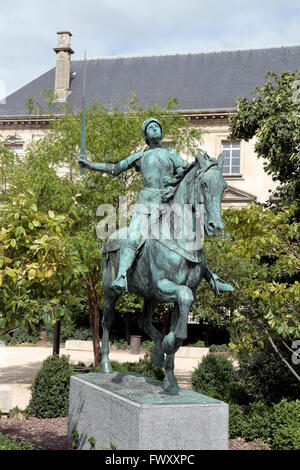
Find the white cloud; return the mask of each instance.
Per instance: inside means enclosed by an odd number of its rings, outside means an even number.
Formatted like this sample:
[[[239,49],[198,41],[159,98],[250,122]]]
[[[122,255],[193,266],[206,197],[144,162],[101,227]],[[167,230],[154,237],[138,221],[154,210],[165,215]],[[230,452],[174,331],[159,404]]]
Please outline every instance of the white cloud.
[[[172,0],[51,0],[15,0],[9,4],[6,0],[0,0],[2,4],[0,20],[0,80],[5,81],[8,93],[17,89],[55,65],[55,55],[51,48],[56,47],[56,31],[68,29],[73,33],[72,47],[76,53],[73,58],[81,58],[86,48],[88,57],[112,55],[142,54],[212,50],[291,44],[299,43],[300,8],[297,0],[255,0],[248,2],[241,0],[204,0],[186,0],[177,4]]]

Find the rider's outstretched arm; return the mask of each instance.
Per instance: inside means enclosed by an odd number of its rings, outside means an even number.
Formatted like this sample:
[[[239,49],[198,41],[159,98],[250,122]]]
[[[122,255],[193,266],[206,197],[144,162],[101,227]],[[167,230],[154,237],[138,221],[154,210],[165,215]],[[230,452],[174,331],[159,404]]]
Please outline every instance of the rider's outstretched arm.
[[[125,159],[115,163],[101,163],[103,162],[95,163],[89,162],[86,160],[79,160],[79,164],[83,167],[88,168],[92,170],[105,172],[113,175],[114,176],[118,175],[122,172],[133,167],[136,163],[142,156],[144,152],[139,152],[130,156]]]

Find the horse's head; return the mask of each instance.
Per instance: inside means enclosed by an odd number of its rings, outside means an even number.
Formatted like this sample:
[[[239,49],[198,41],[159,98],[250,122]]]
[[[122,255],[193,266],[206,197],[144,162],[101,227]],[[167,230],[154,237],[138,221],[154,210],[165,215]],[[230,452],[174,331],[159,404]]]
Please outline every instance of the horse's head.
[[[208,156],[209,155],[198,152],[195,163],[196,168],[195,175],[196,179],[194,189],[194,202],[199,204],[204,203],[204,228],[206,236],[213,236],[218,234],[224,228],[221,215],[221,202],[223,193],[227,185],[222,174],[222,169],[224,161],[224,157],[221,154],[217,160]]]

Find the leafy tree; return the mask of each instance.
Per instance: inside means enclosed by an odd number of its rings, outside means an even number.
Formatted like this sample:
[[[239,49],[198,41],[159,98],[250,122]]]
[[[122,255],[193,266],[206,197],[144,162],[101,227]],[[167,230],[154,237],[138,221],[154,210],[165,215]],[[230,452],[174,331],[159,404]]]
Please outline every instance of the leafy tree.
[[[29,189],[23,193],[10,197],[6,203],[1,205],[0,217],[2,227],[0,233],[0,332],[4,334],[15,328],[32,326],[42,320],[47,321],[50,317],[59,318],[65,297],[64,286],[72,275],[72,257],[69,243],[66,237],[66,229],[73,221],[64,215],[57,215],[53,211],[45,212],[39,212],[36,195]]]
[[[300,337],[300,226],[298,222],[289,222],[295,211],[295,206],[275,213],[255,203],[239,210],[229,209],[224,211],[223,216],[227,237],[206,241],[208,262],[211,268],[235,287],[234,294],[224,294],[216,299],[207,291],[203,293],[204,286],[200,287],[196,301],[194,313],[202,318],[220,325],[225,325],[230,331],[233,351],[237,354],[247,353],[257,346],[263,347],[265,343],[269,343],[291,373],[299,380],[299,374],[294,366],[280,352],[282,345],[292,355],[293,351],[291,347],[293,340]]]
[[[231,133],[228,139],[243,139],[247,141],[256,136],[255,149],[257,156],[263,158],[265,171],[281,184],[274,195],[280,198],[282,207],[295,201],[300,201],[300,113],[300,72],[293,73],[284,71],[279,76],[272,72],[267,72],[265,85],[261,88],[257,87],[251,98],[241,97],[237,98],[237,113],[230,116],[230,127]],[[300,218],[299,205],[295,215]]]

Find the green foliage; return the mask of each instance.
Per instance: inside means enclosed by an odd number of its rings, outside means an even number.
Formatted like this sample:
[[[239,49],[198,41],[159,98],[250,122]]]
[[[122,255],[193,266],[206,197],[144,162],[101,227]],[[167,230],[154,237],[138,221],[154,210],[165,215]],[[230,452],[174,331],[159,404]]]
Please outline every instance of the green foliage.
[[[34,328],[21,328],[13,332],[13,337],[10,342],[10,344],[15,344],[30,343],[34,344],[38,342],[40,337],[40,332],[38,328],[36,327],[32,327]]]
[[[215,345],[217,344],[212,344],[209,348],[209,352],[213,353],[214,351],[215,353],[222,352],[227,352],[229,349],[227,344]]]
[[[40,418],[52,418],[60,416],[67,416],[68,412],[69,392],[69,386],[70,378],[73,373],[73,371],[69,363],[69,358],[64,355],[60,357],[55,355],[47,358],[38,372],[31,389],[32,391],[31,398],[27,410],[28,414]]]
[[[117,450],[117,447],[111,442],[110,441],[109,448],[106,448],[102,446],[100,446],[100,450]]]
[[[243,97],[237,98],[237,113],[230,116],[230,125],[231,133],[228,139],[243,139],[247,141],[256,136],[255,150],[258,156],[264,159],[264,168],[273,178],[281,183],[276,195],[281,197],[281,201],[277,201],[276,206],[288,204],[294,201],[300,201],[300,154],[296,149],[299,144],[300,126],[300,110],[299,87],[300,71],[295,73],[283,71],[281,76],[271,72],[267,72],[265,84],[262,88],[257,87],[250,99]]]
[[[77,429],[75,428],[73,428],[72,433],[72,446],[73,450],[76,450],[78,443],[79,437],[79,433]]]
[[[197,342],[190,345],[191,347],[195,347],[204,348],[205,346],[205,342],[202,340],[198,340]]]
[[[71,222],[67,216],[56,214],[52,211],[44,212],[39,211],[37,195],[28,189],[23,192],[19,191],[17,195],[13,195],[1,206],[0,217],[1,222],[0,241],[0,332],[4,333],[15,327],[29,328],[38,323],[41,318],[47,319],[50,311],[56,312],[59,316],[64,295],[60,290],[67,278],[67,272],[71,270],[73,258],[69,250],[70,246],[66,238],[66,228]]]
[[[113,345],[118,349],[124,350],[129,348],[129,342],[123,339],[114,339],[112,342]]]
[[[272,419],[272,444],[279,450],[300,450],[300,400],[288,402],[285,398],[282,401],[274,405]]]
[[[90,328],[80,327],[76,327],[75,324],[71,318],[65,320],[64,317],[61,326],[61,331],[60,338],[61,342],[65,342],[65,341],[74,339],[75,340],[80,340],[84,341],[92,339],[92,333]],[[47,330],[47,340],[53,340],[53,326]]]
[[[88,442],[90,445],[90,450],[95,450],[96,441],[94,437],[92,436],[88,438]]]
[[[159,380],[163,380],[164,376],[164,372],[163,369],[157,367],[152,364],[149,352],[146,352],[143,358],[140,358],[138,362],[132,362],[134,363],[128,362],[120,363],[116,361],[111,361],[113,371],[118,372],[133,372],[149,377]]]
[[[26,440],[20,441],[14,438],[12,438],[10,434],[6,434],[0,433],[0,450],[34,450],[34,446],[30,442]]]
[[[9,410],[8,417],[13,419],[16,420],[20,420],[27,419],[28,417],[28,415],[27,410],[22,410],[17,406]]]
[[[270,407],[262,402],[253,403],[245,407],[244,411],[240,410],[236,405],[229,404],[229,430],[230,438],[243,437],[250,441],[262,439],[266,442],[270,442],[275,449],[280,450],[300,450],[300,400],[290,402],[284,399]]]
[[[246,439],[251,441],[262,438],[263,439],[268,439],[271,434],[272,412],[265,403],[262,402],[252,403],[244,408],[244,421],[242,429],[242,434]]]
[[[224,356],[211,353],[207,354],[195,369],[192,375],[192,386],[195,391],[209,396],[215,398],[226,401],[232,401],[236,394],[236,390],[239,385],[237,385],[238,380],[237,375],[231,360],[228,359]]]
[[[293,340],[300,336],[300,226],[296,221],[290,222],[296,208],[292,206],[276,213],[257,204],[252,204],[239,210],[227,209],[222,212],[226,230],[226,235],[215,240],[207,240],[205,248],[208,264],[213,271],[236,288],[232,294],[224,294],[216,298],[203,284],[198,290],[196,300],[193,307],[193,314],[202,320],[218,327],[226,327],[230,333],[230,342],[231,353],[236,355],[247,354],[258,346],[262,346],[272,341],[280,351],[287,346],[291,347]],[[288,373],[292,376],[292,371],[298,368],[289,362],[292,369]],[[283,361],[277,353],[278,362]]]
[[[244,417],[243,413],[240,409],[236,404],[230,403],[229,406],[229,438],[233,439],[234,438],[239,437],[243,435],[244,423]]]
[[[142,349],[151,352],[151,350],[152,350],[154,346],[154,342],[150,340],[144,340],[146,341],[142,341],[141,346]]]
[[[248,391],[254,401],[262,400],[266,403],[270,404],[279,402],[282,398],[286,398],[290,400],[294,400],[299,396],[300,388],[299,382],[290,372],[284,363],[283,363],[270,345],[266,344],[264,348],[260,348],[256,347],[251,353],[244,353],[239,356],[239,377],[244,381]],[[286,353],[281,346],[280,352],[288,362],[291,358],[291,352],[286,349]],[[300,366],[294,366],[295,370],[299,370]]]

